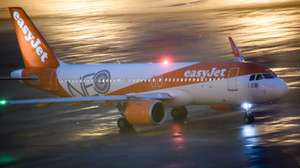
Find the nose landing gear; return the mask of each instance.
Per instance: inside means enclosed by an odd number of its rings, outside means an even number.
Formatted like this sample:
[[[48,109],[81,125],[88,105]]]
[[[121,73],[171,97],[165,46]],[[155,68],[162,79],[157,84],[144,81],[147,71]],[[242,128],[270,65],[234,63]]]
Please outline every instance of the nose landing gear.
[[[255,117],[253,113],[254,112],[245,112],[244,119],[245,123],[250,124],[254,122],[255,121]]]
[[[255,117],[252,110],[251,111],[252,105],[253,104],[247,103],[243,103],[241,107],[242,107],[245,111],[244,119],[245,123],[250,124],[254,122],[255,121]]]

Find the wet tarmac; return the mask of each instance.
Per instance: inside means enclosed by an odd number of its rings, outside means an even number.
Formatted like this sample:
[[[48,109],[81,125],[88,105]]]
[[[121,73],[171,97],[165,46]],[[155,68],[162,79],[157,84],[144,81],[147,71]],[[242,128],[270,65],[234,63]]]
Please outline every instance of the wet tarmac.
[[[256,110],[257,123],[250,125],[245,125],[242,120],[243,115],[238,111],[225,112],[215,111],[203,106],[189,106],[189,120],[184,123],[177,123],[170,120],[159,126],[136,128],[136,132],[126,133],[120,133],[116,125],[116,120],[120,115],[116,109],[100,107],[96,105],[75,106],[71,105],[52,105],[47,107],[19,106],[0,110],[0,134],[1,140],[0,165],[7,167],[161,167],[165,168],[182,167],[255,167],[259,168],[270,167],[299,167],[300,160],[299,145],[300,134],[299,123],[299,106],[297,98],[300,92],[296,90],[290,92],[287,97],[275,104],[258,106]],[[12,83],[7,89],[18,88],[24,97],[34,97],[42,93]],[[18,91],[11,91],[17,94]]]
[[[113,108],[101,107],[95,104],[81,106],[67,105],[53,105],[44,107],[28,106],[19,106],[0,109],[0,166],[7,167],[146,167],[172,168],[191,167],[249,167],[254,168],[277,167],[300,167],[300,72],[299,62],[300,42],[299,6],[293,7],[289,6],[272,8],[212,11],[205,13],[198,12],[104,16],[100,15],[68,17],[38,17],[33,19],[61,60],[71,63],[127,62],[144,62],[157,61],[163,55],[172,56],[174,61],[201,61],[210,59],[227,60],[232,58],[226,36],[233,36],[242,49],[247,59],[270,67],[289,84],[289,93],[281,100],[272,104],[260,105],[255,108],[257,120],[253,125],[244,125],[243,120],[243,114],[239,111],[222,112],[212,110],[205,106],[189,106],[189,120],[184,123],[175,123],[170,120],[159,126],[136,128],[136,133],[120,133],[116,125],[116,121],[120,116],[117,110]],[[1,19],[0,36],[0,76],[7,76],[10,70],[22,67],[22,62],[13,30],[7,19]],[[24,86],[14,81],[1,81],[0,86],[1,97],[13,99],[45,97],[52,97],[52,95]]]

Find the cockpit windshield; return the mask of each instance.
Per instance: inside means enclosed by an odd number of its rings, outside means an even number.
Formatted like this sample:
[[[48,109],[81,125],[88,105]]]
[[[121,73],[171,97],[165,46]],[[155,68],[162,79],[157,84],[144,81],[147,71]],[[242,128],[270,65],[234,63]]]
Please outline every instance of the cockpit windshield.
[[[263,76],[265,79],[271,79],[276,78],[272,75],[274,74],[268,73],[264,73]]]
[[[249,79],[249,81],[251,81],[255,80],[255,76],[257,75],[253,74],[252,74]]]
[[[262,74],[257,74],[255,80],[259,80],[263,79],[263,78]]]
[[[250,75],[249,81],[259,80],[266,79],[270,79],[277,78],[277,75],[275,73],[271,72],[270,73],[266,73],[260,74],[262,73],[256,74],[254,74]]]

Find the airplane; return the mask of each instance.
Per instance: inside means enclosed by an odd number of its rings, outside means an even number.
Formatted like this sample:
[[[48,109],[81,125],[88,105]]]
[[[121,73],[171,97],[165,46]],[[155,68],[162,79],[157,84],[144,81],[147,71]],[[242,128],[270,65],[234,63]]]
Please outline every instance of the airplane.
[[[26,85],[57,95],[59,97],[51,98],[42,98],[19,100],[8,100],[4,99],[0,101],[0,105],[37,104],[70,103],[95,103],[104,105],[117,107],[122,117],[118,119],[117,124],[120,130],[131,128],[136,125],[146,125],[159,124],[165,121],[167,112],[166,109],[169,107],[172,118],[177,121],[186,121],[188,112],[186,107],[190,105],[207,105],[215,109],[222,109],[228,107],[240,107],[245,114],[244,119],[246,123],[251,123],[255,121],[253,110],[253,105],[271,101],[279,99],[288,93],[288,89],[287,84],[274,73],[270,68],[254,63],[245,61],[241,51],[230,36],[229,40],[234,56],[232,61],[207,63],[197,62],[185,62],[177,63],[166,60],[158,63],[133,63],[115,64],[111,63],[99,64],[71,64],[65,63],[58,58],[50,48],[46,41],[23,9],[19,7],[10,7],[9,9],[25,67],[11,72],[9,79],[13,80],[17,80]]]

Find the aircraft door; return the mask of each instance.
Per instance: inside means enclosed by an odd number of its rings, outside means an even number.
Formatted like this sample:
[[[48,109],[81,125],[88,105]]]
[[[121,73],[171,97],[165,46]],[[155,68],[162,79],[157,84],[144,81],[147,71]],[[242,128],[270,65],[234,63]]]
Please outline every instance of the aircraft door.
[[[227,88],[228,91],[238,91],[238,82],[236,78],[232,78],[238,76],[239,74],[239,68],[237,67],[233,67],[235,68],[230,68],[229,72],[228,73]]]

